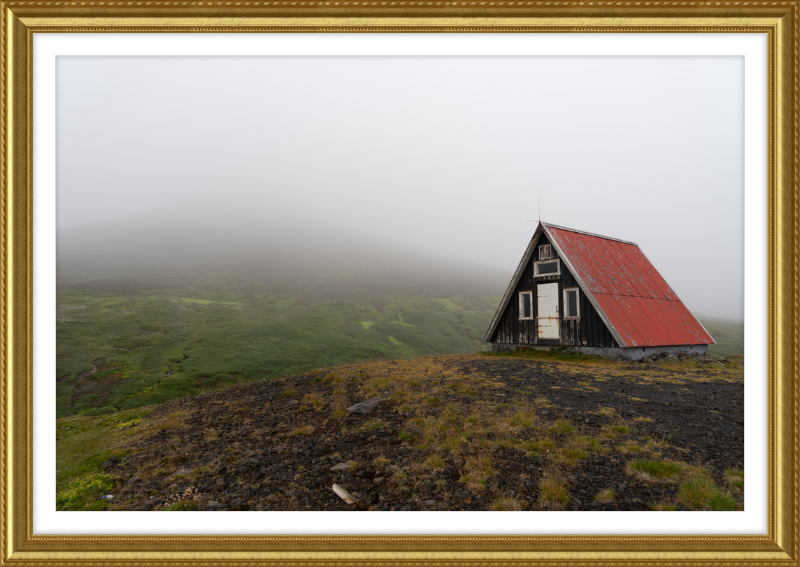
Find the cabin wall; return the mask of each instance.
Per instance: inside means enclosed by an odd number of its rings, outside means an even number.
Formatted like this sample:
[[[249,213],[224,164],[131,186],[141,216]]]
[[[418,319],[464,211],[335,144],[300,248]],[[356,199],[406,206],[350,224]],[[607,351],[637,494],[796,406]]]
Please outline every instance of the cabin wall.
[[[563,292],[564,288],[579,287],[578,283],[563,261],[560,262],[560,275],[534,277],[533,262],[539,260],[539,246],[550,243],[546,235],[542,234],[534,249],[532,257],[528,262],[519,281],[490,341],[494,343],[532,345],[568,345],[602,347],[614,347],[618,346],[599,315],[582,290],[579,290],[579,319],[564,319]],[[560,340],[538,340],[537,335],[536,320],[519,320],[519,292],[532,291],[532,311],[535,316],[538,310],[536,288],[537,284],[559,282],[558,298],[560,319]],[[552,258],[558,258],[557,251],[552,247]]]

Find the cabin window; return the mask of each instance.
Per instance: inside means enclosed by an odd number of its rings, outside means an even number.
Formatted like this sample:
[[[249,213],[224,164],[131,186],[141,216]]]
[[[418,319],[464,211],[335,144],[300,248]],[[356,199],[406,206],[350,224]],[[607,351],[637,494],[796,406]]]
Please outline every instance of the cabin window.
[[[548,245],[543,245],[539,246],[539,260],[548,260],[552,258],[551,253],[551,245],[547,244]]]
[[[548,261],[542,261],[534,262],[534,276],[560,275],[560,264],[559,260],[550,260]]]
[[[564,300],[564,318],[579,318],[579,288],[568,288],[563,290]]]
[[[519,295],[519,312],[520,314],[519,319],[533,319],[532,302],[532,292],[528,291],[529,292],[521,292]]]

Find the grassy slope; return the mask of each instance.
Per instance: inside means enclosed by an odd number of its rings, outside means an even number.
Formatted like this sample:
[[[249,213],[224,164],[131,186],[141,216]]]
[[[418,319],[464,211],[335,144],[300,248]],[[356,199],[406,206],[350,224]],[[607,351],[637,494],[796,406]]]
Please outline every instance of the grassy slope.
[[[716,320],[703,317],[699,317],[701,322],[717,343],[709,348],[710,353],[719,356],[744,355],[744,323],[725,320]]]
[[[486,347],[479,343],[499,299],[492,297],[481,299],[440,299],[406,296],[344,301],[302,302],[286,296],[261,297],[219,292],[186,291],[122,293],[58,290],[57,355],[57,415],[97,414],[161,403],[169,399],[227,385],[242,380],[268,378],[366,359],[476,352]],[[109,369],[94,375],[100,377],[112,373],[121,375],[108,398],[98,404],[96,392],[74,399],[77,374],[89,370],[99,358]]]

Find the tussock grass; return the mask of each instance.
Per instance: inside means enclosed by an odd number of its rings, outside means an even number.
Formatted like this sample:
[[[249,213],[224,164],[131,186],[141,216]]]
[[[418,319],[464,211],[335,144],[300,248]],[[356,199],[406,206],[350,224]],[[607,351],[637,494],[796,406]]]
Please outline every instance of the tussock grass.
[[[665,460],[635,460],[628,463],[628,471],[647,481],[654,480],[661,480],[674,479],[680,476],[685,470],[685,465],[677,462]]]
[[[545,472],[539,486],[539,504],[543,507],[547,506],[557,509],[563,509],[570,500],[570,495],[566,486],[567,482],[566,478],[560,470],[552,469]]]
[[[561,433],[568,434],[574,432],[575,428],[568,420],[560,419],[555,422],[549,427],[549,431],[556,433]]]
[[[303,409],[312,409],[316,411],[321,411],[325,404],[324,399],[319,395],[315,393],[308,393],[303,396],[300,407]]]
[[[741,508],[734,497],[727,491],[717,485],[706,471],[698,467],[692,470],[687,479],[680,484],[678,490],[678,500],[688,508],[694,510],[734,511]]]
[[[744,471],[737,468],[727,469],[725,472],[725,479],[728,484],[733,488],[742,492],[744,491]]]
[[[424,462],[425,466],[430,469],[443,469],[445,465],[443,459],[438,455],[429,455]]]
[[[335,401],[332,405],[331,417],[337,419],[341,419],[346,417],[346,408],[344,403],[340,401]]]
[[[644,451],[641,445],[635,441],[630,440],[617,447],[619,452],[625,454],[636,453],[640,453]]]
[[[505,496],[497,499],[492,503],[492,510],[497,511],[521,511],[522,507],[520,501],[513,497],[509,496]]]
[[[391,464],[391,460],[387,458],[382,454],[373,459],[373,465],[377,467],[385,467]]]
[[[599,503],[604,504],[609,503],[613,501],[615,497],[615,490],[610,488],[602,490],[595,495],[593,501]]]
[[[487,455],[483,455],[478,457],[469,457],[466,461],[464,467],[465,472],[460,479],[466,486],[469,491],[475,494],[484,490],[487,479],[493,475],[494,471],[491,457]]]
[[[314,433],[315,429],[312,425],[309,425],[297,428],[288,433],[288,436],[291,437],[306,435],[310,435]]]
[[[542,437],[523,442],[522,447],[532,456],[552,450],[555,446],[555,442],[549,437]]]

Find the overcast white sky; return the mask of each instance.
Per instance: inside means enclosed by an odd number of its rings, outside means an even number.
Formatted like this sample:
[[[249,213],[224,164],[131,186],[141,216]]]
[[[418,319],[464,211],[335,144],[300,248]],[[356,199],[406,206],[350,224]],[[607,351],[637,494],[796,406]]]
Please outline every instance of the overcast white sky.
[[[739,318],[743,317],[743,59],[733,57],[59,57],[57,67],[57,220],[59,229],[161,214],[166,210],[190,209],[199,227],[222,216],[295,220],[300,230],[334,222],[362,233],[365,238],[382,238],[418,250],[513,272],[536,226],[540,191],[543,220],[636,242],[692,311],[710,316]]]

